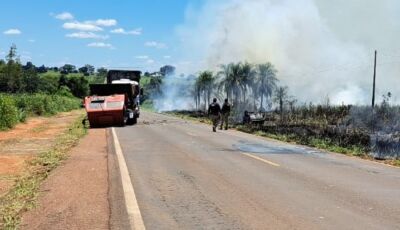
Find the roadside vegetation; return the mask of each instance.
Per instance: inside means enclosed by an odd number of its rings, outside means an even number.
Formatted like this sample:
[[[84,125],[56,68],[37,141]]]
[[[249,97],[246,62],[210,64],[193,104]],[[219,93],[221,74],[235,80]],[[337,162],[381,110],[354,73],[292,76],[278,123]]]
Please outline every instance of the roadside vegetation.
[[[28,116],[44,116],[53,115],[59,112],[64,112],[80,108],[83,97],[88,94],[90,83],[103,83],[107,72],[105,68],[99,68],[96,73],[94,67],[90,65],[86,65],[78,69],[69,63],[61,67],[45,67],[44,65],[37,67],[31,62],[27,62],[24,66],[20,61],[17,53],[17,49],[14,44],[10,49],[4,60],[0,59],[0,130],[13,128],[19,122],[24,122]]]
[[[66,132],[57,138],[56,143],[51,149],[43,152],[29,162],[26,171],[17,179],[14,187],[4,196],[0,198],[0,229],[16,229],[20,222],[21,214],[26,211],[35,207],[40,185],[42,181],[46,179],[52,170],[56,168],[61,162],[67,158],[67,152],[78,143],[80,138],[86,134],[87,130],[82,123],[83,116],[81,116],[68,128]]]

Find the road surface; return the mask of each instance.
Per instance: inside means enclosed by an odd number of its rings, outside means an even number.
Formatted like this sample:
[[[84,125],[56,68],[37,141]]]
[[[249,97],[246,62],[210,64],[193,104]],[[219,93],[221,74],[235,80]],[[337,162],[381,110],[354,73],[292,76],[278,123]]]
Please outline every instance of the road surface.
[[[231,130],[213,133],[210,126],[152,113],[143,113],[137,126],[114,129],[119,140],[136,196],[137,201],[146,229],[363,229],[400,229],[400,169],[360,159],[320,151],[310,148],[265,139]]]

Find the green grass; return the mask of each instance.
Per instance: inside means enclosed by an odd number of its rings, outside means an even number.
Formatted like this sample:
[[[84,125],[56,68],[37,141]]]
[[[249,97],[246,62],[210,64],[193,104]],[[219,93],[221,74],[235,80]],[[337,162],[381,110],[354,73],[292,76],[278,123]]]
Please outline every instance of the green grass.
[[[0,130],[4,130],[12,128],[19,122],[24,122],[28,116],[49,116],[54,115],[60,112],[65,112],[77,109],[79,109],[81,105],[81,100],[77,98],[73,97],[69,97],[57,95],[51,95],[39,93],[35,94],[0,94]]]
[[[79,142],[79,139],[87,133],[87,129],[82,124],[83,115],[74,122],[66,132],[58,138],[55,145],[49,150],[42,153],[29,163],[29,166],[26,172],[16,180],[15,186],[4,196],[0,200],[0,229],[7,229],[5,230],[17,229],[20,222],[22,213],[35,207],[40,185],[42,181],[46,179],[51,171],[61,164],[61,162],[67,158],[67,152]]]

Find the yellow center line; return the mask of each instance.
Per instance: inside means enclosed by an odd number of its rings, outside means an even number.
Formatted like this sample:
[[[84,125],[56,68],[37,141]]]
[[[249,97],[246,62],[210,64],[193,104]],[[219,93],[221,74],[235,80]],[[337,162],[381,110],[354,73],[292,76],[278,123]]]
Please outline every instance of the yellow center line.
[[[198,137],[198,135],[188,132],[187,133],[188,135],[194,137]]]
[[[279,167],[280,165],[276,163],[272,162],[257,156],[253,155],[252,154],[243,152],[242,154],[249,157],[263,162],[276,167]]]

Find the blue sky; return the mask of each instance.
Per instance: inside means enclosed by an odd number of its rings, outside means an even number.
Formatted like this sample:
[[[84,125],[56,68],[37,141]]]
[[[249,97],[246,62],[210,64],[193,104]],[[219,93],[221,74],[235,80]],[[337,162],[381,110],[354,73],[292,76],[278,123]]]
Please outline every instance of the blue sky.
[[[144,70],[153,70],[164,64],[179,62],[178,38],[174,35],[176,26],[183,23],[186,9],[200,4],[201,0],[139,0],[93,1],[63,0],[40,0],[36,1],[24,0],[3,1],[0,11],[0,57],[4,58],[5,54],[13,43],[17,45],[22,62],[31,61],[36,65],[60,66],[65,63],[70,63],[78,66],[88,63],[96,66],[117,67],[132,67]]]

